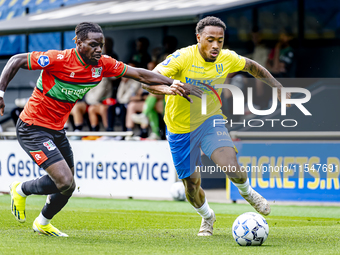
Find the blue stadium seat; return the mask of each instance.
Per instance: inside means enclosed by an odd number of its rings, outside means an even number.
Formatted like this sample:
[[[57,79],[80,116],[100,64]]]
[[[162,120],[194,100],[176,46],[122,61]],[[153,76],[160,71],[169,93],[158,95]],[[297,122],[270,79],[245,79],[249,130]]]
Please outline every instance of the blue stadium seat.
[[[66,6],[80,3],[89,1],[91,0],[43,0],[39,1],[33,0],[23,0],[15,2],[9,1],[5,1],[0,7],[0,20],[14,18],[25,14],[28,7],[29,13],[36,13],[39,11],[45,11],[61,7],[62,5]],[[61,38],[60,33],[45,33],[43,34],[34,34],[30,35],[29,46],[29,51],[46,51],[46,39],[47,37],[49,42],[48,49],[60,49],[61,44],[60,42]],[[26,51],[25,50],[25,42],[26,44],[25,36],[21,35],[13,35],[9,36],[0,36],[0,55],[12,55]],[[70,48],[68,43],[68,46],[64,48]]]

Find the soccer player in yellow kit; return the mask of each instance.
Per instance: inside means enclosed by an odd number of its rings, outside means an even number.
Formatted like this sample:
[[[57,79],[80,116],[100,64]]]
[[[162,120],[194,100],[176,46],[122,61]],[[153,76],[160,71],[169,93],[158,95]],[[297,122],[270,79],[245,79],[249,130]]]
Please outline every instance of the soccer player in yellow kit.
[[[253,61],[241,56],[230,50],[222,50],[226,26],[221,20],[215,17],[206,17],[198,22],[196,29],[197,44],[176,51],[156,67],[153,71],[177,80],[198,86],[207,94],[207,110],[205,116],[201,112],[201,98],[192,97],[192,104],[182,97],[166,95],[165,121],[167,128],[167,137],[178,176],[183,181],[187,199],[202,218],[201,227],[198,236],[209,236],[213,234],[213,225],[216,220],[214,212],[210,209],[203,190],[200,186],[201,182],[200,172],[194,170],[201,166],[200,149],[219,166],[227,170],[226,174],[238,189],[240,193],[260,214],[267,215],[271,212],[267,200],[250,187],[246,172],[241,172],[238,164],[234,145],[224,124],[218,126],[213,120],[226,118],[222,113],[221,109],[220,96],[222,89],[215,89],[214,85],[223,83],[230,72],[245,71],[269,85],[278,89],[278,96],[280,100],[282,86],[264,67]],[[167,94],[163,85],[151,87],[143,84],[144,88],[155,94]],[[180,85],[173,84],[173,88],[178,90],[180,96]],[[237,169],[234,173],[231,169]],[[290,94],[286,94],[289,99]]]

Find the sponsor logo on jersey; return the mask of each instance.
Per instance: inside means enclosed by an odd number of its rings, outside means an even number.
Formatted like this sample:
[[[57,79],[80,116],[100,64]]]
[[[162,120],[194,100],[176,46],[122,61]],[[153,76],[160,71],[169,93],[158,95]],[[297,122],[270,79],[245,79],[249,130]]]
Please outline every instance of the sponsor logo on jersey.
[[[203,83],[204,84],[212,85],[213,79],[209,80],[191,79],[193,78],[185,77],[186,81],[186,83],[187,83],[198,86],[203,87],[204,87]]]
[[[170,63],[171,59],[172,58],[169,58],[165,59],[162,63],[162,65],[166,66]]]
[[[77,90],[63,88],[62,87],[61,92],[67,95],[74,95],[81,98],[91,89],[91,87],[87,87],[85,88],[84,88]]]
[[[40,56],[37,62],[41,67],[47,67],[45,66],[49,65],[50,61],[48,56],[43,55],[41,56]]]
[[[61,59],[60,60],[64,58],[64,55],[60,54],[58,54],[57,57],[57,59]]]
[[[173,56],[175,58],[179,57],[180,55],[180,53],[181,52],[177,51],[172,54],[170,55]]]
[[[71,78],[72,76],[72,79],[75,75],[75,73],[73,71],[70,75]]]
[[[45,153],[41,150],[37,151],[30,151],[31,156],[32,156],[35,161],[39,166],[49,158],[44,154]]]
[[[43,143],[44,146],[50,151],[54,150],[55,148],[56,150],[56,145],[54,144],[52,140],[48,140],[48,141]]]
[[[114,67],[114,69],[117,69],[119,66],[119,61],[116,61],[116,63]]]
[[[97,78],[101,76],[102,68],[103,67],[95,68],[97,67],[93,67],[91,70],[92,72],[92,76],[93,78]]]
[[[215,64],[216,70],[220,75],[223,71],[223,64]]]
[[[192,65],[192,67],[200,69],[204,69],[204,67],[200,66]]]
[[[241,59],[241,56],[236,53],[232,51],[231,53],[237,56],[238,56],[239,59]]]

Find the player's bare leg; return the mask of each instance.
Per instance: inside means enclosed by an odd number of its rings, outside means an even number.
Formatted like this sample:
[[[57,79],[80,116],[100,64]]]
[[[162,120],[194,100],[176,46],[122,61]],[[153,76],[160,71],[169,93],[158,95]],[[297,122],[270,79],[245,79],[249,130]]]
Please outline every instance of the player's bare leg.
[[[239,190],[242,197],[247,201],[260,213],[264,215],[269,215],[271,210],[268,201],[264,198],[258,193],[250,187],[246,172],[242,172],[239,165],[237,161],[236,154],[234,148],[230,147],[222,147],[217,149],[212,153],[211,158],[214,162],[216,164],[222,168],[227,169],[226,173],[230,179]]]
[[[207,200],[206,202],[205,194],[203,190],[200,185],[201,181],[200,172],[194,172],[191,176],[184,179],[182,179],[185,189],[186,196],[188,200],[195,209],[198,214],[202,216],[202,221],[198,236],[209,236],[213,235],[213,225],[216,220],[215,215],[213,211],[209,206]]]

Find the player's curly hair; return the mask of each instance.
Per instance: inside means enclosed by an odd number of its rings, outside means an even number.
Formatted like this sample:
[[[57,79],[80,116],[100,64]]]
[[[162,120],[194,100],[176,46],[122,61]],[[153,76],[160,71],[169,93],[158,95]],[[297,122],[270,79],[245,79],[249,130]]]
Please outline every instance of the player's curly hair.
[[[197,23],[196,30],[196,34],[201,34],[203,30],[206,26],[215,26],[223,28],[223,30],[226,30],[226,26],[224,22],[220,19],[216,17],[212,16],[208,16],[202,19]]]
[[[76,37],[74,38],[75,42],[79,39],[82,41],[86,40],[89,32],[98,33],[103,33],[102,29],[98,24],[90,22],[82,22],[76,26],[75,31]]]

